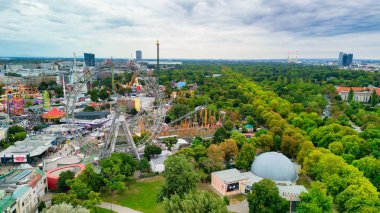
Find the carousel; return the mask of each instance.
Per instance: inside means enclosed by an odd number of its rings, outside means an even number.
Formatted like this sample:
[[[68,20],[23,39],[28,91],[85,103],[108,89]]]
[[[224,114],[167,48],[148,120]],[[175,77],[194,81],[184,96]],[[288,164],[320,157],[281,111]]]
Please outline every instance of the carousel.
[[[56,107],[52,107],[54,108],[48,112],[42,114],[42,117],[44,121],[49,123],[52,122],[56,121],[60,119],[65,116],[65,112],[61,111]]]

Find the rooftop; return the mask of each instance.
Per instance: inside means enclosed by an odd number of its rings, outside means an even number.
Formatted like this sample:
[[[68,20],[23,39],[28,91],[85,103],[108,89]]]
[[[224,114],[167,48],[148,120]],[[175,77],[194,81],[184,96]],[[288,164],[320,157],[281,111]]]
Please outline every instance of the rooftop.
[[[65,112],[60,111],[57,107],[53,107],[53,109],[46,113],[42,114],[42,117],[48,119],[55,119],[62,118],[65,114]]]
[[[258,156],[254,161],[251,166],[251,172],[260,177],[270,179],[274,181],[296,181],[298,177],[296,169],[294,165],[286,156],[281,153],[273,152],[267,152]]]
[[[13,192],[12,197],[12,198],[17,199],[23,196],[30,188],[29,186],[24,185],[19,187]]]
[[[37,135],[30,137],[29,137],[22,141],[18,141],[14,143],[16,144],[10,146],[6,149],[0,152],[0,156],[10,158],[14,156],[12,155],[30,155],[31,157],[40,155],[41,154],[47,150],[52,144],[52,143],[55,139],[55,137],[50,135],[44,134],[40,134],[42,135]]]
[[[0,212],[4,212],[8,207],[12,206],[12,204],[17,200],[13,198],[12,195],[8,195],[6,196],[2,199],[0,201]]]
[[[345,87],[337,86],[336,89],[338,93],[343,92],[349,92],[351,88],[352,88],[353,91],[356,92],[370,91],[371,93],[374,89],[376,92],[377,96],[380,96],[380,88],[369,87]]]
[[[108,111],[97,111],[93,112],[81,112],[75,113],[75,118],[79,119],[88,120],[102,119],[107,118],[108,115],[110,115],[110,112]]]
[[[307,189],[302,185],[289,185],[285,186],[277,185],[277,188],[278,186],[280,196],[281,196],[287,200],[290,201],[290,200],[295,201],[300,201],[299,195],[303,192],[307,192]]]
[[[233,182],[239,182],[237,181],[248,179],[248,177],[241,175],[240,171],[235,168],[231,169],[221,171],[213,172],[212,175],[214,175],[218,177],[221,180],[226,183]]]

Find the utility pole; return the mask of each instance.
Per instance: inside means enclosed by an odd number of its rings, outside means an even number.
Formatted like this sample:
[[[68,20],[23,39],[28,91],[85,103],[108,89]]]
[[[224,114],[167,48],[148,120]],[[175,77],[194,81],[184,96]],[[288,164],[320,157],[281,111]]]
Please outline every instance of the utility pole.
[[[157,49],[157,81],[159,86],[159,79],[160,73],[159,58],[159,47],[160,43],[159,45],[159,40],[156,41]]]

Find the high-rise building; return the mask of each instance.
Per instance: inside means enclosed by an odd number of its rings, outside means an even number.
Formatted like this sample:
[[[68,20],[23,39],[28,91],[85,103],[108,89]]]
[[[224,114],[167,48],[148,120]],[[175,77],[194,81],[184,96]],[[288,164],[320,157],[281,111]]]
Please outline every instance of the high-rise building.
[[[347,54],[347,65],[345,66],[350,66],[352,64],[353,60],[353,54]]]
[[[343,66],[343,55],[344,53],[343,52],[339,52],[338,66]]]
[[[343,55],[342,66],[347,66],[347,55],[345,52]]]
[[[352,64],[353,60],[353,54],[349,53],[351,54],[341,52],[339,53],[338,66],[350,66]]]
[[[136,53],[136,61],[141,61],[142,59],[142,51],[141,50],[137,50]]]
[[[95,67],[95,54],[89,53],[84,53],[84,58],[85,66],[90,67]]]

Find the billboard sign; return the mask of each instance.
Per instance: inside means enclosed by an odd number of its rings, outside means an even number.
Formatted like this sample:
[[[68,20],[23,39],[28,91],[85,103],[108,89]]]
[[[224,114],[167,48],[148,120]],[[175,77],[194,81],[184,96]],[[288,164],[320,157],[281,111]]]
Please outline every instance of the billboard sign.
[[[27,162],[27,156],[25,155],[16,155],[12,156],[14,157],[14,162]]]

